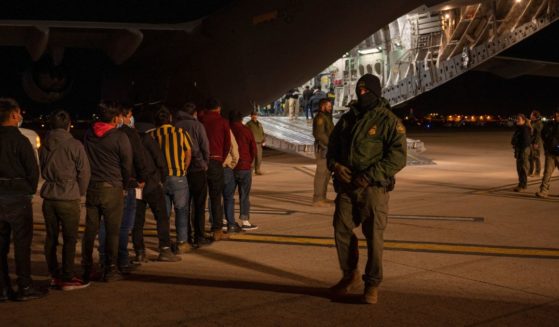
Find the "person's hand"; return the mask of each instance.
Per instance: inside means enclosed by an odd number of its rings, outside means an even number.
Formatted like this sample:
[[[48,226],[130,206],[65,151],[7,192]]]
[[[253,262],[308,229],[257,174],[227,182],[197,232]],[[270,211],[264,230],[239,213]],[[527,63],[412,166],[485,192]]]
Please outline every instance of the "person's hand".
[[[347,167],[338,163],[336,163],[334,167],[334,170],[335,176],[345,183],[350,183],[351,181],[351,170]]]
[[[370,185],[368,180],[364,174],[359,174],[353,181],[353,185],[359,188],[364,188],[369,186]]]

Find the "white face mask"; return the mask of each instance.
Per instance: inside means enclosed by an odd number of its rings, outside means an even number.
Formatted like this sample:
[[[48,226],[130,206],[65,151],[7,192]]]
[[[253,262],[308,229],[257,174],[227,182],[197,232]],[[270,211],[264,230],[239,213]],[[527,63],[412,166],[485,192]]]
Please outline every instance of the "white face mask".
[[[129,124],[127,124],[128,127],[133,128],[134,128],[134,122],[135,124],[134,116],[131,116]]]

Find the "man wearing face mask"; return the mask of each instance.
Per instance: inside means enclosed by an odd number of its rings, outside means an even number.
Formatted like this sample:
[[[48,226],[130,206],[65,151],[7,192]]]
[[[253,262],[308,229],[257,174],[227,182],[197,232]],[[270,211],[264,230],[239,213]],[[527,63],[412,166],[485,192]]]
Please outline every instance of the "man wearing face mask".
[[[121,107],[121,113],[118,118],[119,121],[117,127],[128,136],[132,149],[132,166],[131,177],[126,188],[126,196],[124,200],[124,207],[122,220],[120,228],[118,258],[117,265],[121,273],[125,274],[129,274],[134,267],[130,262],[127,248],[129,239],[129,235],[134,225],[136,206],[136,188],[143,188],[147,177],[144,148],[142,142],[138,133],[134,127],[134,118],[132,109],[132,105],[124,104]],[[104,256],[105,230],[102,224],[99,233],[99,238],[100,242],[99,250],[101,257]]]
[[[14,99],[0,98],[0,105],[0,302],[16,299],[21,301],[40,298],[45,294],[34,289],[31,276],[31,246],[33,234],[33,221],[32,198],[36,191],[39,177],[39,171],[37,161],[32,147],[29,141],[17,128],[18,124],[23,120],[20,107]],[[18,291],[17,295],[12,288],[8,268],[8,255],[10,243],[13,238]]]
[[[393,190],[395,182],[394,175],[406,166],[406,140],[405,129],[401,122],[391,111],[387,100],[381,97],[381,88],[380,81],[375,75],[367,74],[359,79],[356,88],[358,100],[341,118],[334,128],[329,140],[327,156],[328,167],[334,174],[334,186],[337,196],[335,201],[336,207],[333,221],[336,245],[340,266],[343,272],[343,278],[330,289],[334,295],[341,296],[359,284],[358,257],[358,240],[352,230],[360,225],[367,241],[368,259],[362,278],[365,284],[362,302],[372,304],[377,302],[378,287],[382,280],[383,233],[387,224],[389,192]]]
[[[86,225],[82,243],[82,263],[84,267],[83,281],[87,283],[90,278],[93,263],[92,254],[95,240],[102,218],[106,232],[106,240],[102,242],[105,246],[105,254],[102,264],[104,269],[103,276],[104,281],[114,281],[122,278],[116,266],[118,257],[119,243],[119,232],[122,220],[123,210],[123,200],[124,190],[128,188],[132,172],[133,154],[129,139],[124,132],[116,128],[118,124],[122,123],[120,105],[110,102],[102,102],[99,106],[99,118],[86,133],[84,139],[84,145],[89,159],[91,170],[91,177],[86,196]]]

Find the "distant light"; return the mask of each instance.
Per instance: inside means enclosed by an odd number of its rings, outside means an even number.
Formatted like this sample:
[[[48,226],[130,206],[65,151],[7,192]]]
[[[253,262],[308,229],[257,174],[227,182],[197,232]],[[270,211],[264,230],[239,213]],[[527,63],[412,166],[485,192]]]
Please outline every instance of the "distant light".
[[[449,19],[450,18],[450,14],[445,14],[444,18],[445,16],[445,19]]]
[[[377,49],[373,48],[370,49],[358,50],[358,53],[362,55],[365,55],[377,53],[381,52]]]
[[[38,150],[41,146],[41,141],[39,136],[36,136],[36,146]]]
[[[522,2],[522,0],[515,0],[516,3],[518,3]]]

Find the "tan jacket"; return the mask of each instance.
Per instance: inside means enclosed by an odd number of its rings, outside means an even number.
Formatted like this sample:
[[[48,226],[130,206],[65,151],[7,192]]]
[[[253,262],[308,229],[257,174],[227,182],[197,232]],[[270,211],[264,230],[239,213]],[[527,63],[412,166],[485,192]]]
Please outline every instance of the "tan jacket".
[[[228,155],[223,164],[223,167],[227,167],[232,169],[237,165],[239,158],[239,156],[238,145],[234,136],[232,132],[230,132],[231,138],[231,147]]]

